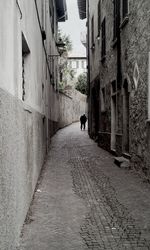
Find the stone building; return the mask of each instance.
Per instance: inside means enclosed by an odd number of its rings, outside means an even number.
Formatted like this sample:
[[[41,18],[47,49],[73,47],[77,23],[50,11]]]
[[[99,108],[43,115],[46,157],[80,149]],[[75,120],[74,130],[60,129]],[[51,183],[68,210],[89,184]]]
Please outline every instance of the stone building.
[[[105,1],[101,0],[95,0],[93,5],[93,0],[84,1],[78,0],[80,17],[85,19],[85,10],[87,14],[88,24],[88,66],[89,70],[88,74],[89,78],[89,133],[91,137],[98,138],[99,145],[105,149],[112,152],[117,155],[123,155],[131,160],[131,165],[148,176],[150,168],[149,164],[150,152],[149,142],[150,136],[150,125],[149,121],[150,115],[150,93],[149,89],[150,83],[149,55],[150,49],[150,18],[149,14],[150,4],[149,0],[142,1],[124,0]]]
[[[12,250],[16,247],[23,223],[25,219],[33,194],[41,168],[44,162],[45,155],[50,143],[50,138],[54,133],[58,127],[59,113],[59,99],[57,81],[58,61],[57,53],[58,55],[57,32],[58,22],[66,20],[66,5],[64,0],[32,0],[28,1],[18,0],[8,0],[4,1],[0,1],[0,99],[0,219],[0,250]]]

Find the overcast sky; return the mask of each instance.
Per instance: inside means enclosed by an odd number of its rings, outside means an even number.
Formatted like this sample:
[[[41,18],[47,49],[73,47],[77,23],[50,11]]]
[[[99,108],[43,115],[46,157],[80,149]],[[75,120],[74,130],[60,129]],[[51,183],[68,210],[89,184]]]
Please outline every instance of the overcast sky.
[[[84,46],[82,44],[80,40],[81,38],[81,32],[86,32],[86,20],[80,20],[79,17],[77,2],[77,0],[66,0],[67,4],[68,20],[65,22],[60,24],[59,26],[62,31],[62,33],[65,33],[66,35],[70,35],[71,40],[73,45],[73,50],[71,53],[71,55],[78,56],[85,56],[86,54],[86,50]]]

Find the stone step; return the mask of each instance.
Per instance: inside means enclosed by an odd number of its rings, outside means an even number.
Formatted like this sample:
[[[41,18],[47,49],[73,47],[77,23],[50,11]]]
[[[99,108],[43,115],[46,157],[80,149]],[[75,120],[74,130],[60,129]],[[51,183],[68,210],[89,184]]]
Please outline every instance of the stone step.
[[[130,160],[131,159],[131,155],[128,153],[123,153],[122,156]]]
[[[130,166],[130,160],[129,160],[126,158],[122,156],[120,157],[114,157],[114,163],[121,168],[129,168]]]

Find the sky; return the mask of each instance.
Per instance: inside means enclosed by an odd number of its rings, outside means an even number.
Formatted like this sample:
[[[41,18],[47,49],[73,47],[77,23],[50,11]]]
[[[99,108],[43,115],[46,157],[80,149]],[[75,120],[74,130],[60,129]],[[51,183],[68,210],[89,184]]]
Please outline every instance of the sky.
[[[72,42],[73,48],[72,52],[71,53],[72,56],[86,56],[86,50],[84,46],[82,44],[80,38],[81,40],[81,33],[85,33],[86,31],[86,20],[80,20],[78,11],[77,0],[66,0],[67,6],[68,20],[65,22],[59,23],[59,27],[61,30],[63,34],[69,35]]]

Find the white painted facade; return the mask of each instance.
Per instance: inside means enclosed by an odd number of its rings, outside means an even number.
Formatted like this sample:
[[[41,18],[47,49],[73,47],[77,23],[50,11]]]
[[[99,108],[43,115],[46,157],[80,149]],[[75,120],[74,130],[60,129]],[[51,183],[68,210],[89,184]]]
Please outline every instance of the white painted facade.
[[[77,78],[80,74],[87,73],[87,62],[86,57],[68,57],[67,64],[68,62],[68,67],[73,70],[75,74],[75,78]]]
[[[50,139],[58,127],[59,117],[59,95],[57,89],[57,77],[58,57],[51,56],[58,53],[56,44],[57,40],[57,29],[58,9],[56,10],[56,4],[66,2],[59,0],[26,0],[6,0],[0,2],[0,99],[0,194],[0,209],[1,213],[0,234],[0,250],[15,250],[17,246],[21,229],[25,219],[45,157],[50,141]],[[46,40],[43,39],[46,33]]]

